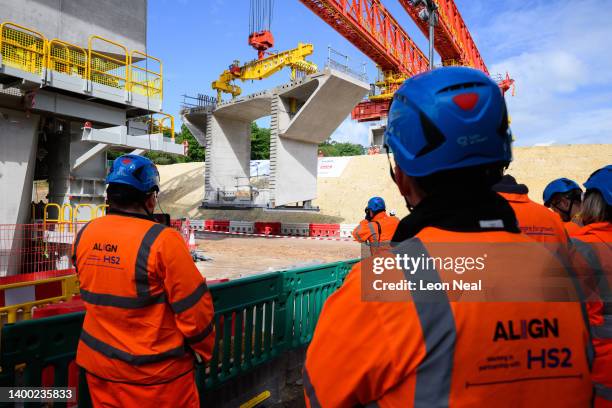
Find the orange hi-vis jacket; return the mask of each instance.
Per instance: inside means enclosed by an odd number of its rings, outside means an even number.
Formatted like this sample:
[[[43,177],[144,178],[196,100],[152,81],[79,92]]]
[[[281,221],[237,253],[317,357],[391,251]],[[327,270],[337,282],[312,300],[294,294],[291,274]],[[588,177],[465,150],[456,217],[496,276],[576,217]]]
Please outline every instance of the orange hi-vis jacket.
[[[535,202],[530,199],[527,194],[497,192],[509,202],[514,211],[522,232],[538,242],[557,243],[568,243],[568,237],[562,221],[558,214]]]
[[[391,240],[396,230],[400,220],[394,216],[389,216],[384,210],[374,216],[371,221],[365,219],[361,221],[357,227],[353,230],[352,235],[357,242],[374,247],[380,246],[381,243],[389,243]]]
[[[86,313],[75,362],[89,373],[106,380],[146,385],[168,382],[194,369],[194,352],[206,361],[210,358],[214,343],[213,308],[212,299],[204,279],[193,262],[185,242],[178,232],[168,227],[137,216],[138,215],[110,215],[90,221],[78,232],[73,248],[73,259],[80,283],[80,293],[86,307]]]
[[[587,302],[587,308],[591,325],[592,340],[595,352],[595,357],[593,365],[593,378],[596,396],[595,407],[612,407],[612,224],[607,222],[587,224],[572,236],[572,241],[576,256],[575,261],[579,266],[581,261],[586,264],[594,279],[593,290],[596,294],[596,300]]]
[[[569,221],[563,223],[565,229],[568,235],[571,237],[575,234],[579,232],[582,227],[580,225],[573,221]]]
[[[407,301],[363,301],[363,279],[369,272],[367,259],[355,265],[340,288],[325,303],[308,350],[303,375],[307,407],[324,407],[376,406],[381,408],[402,407],[535,407],[540,406],[589,407],[592,397],[592,387],[589,369],[589,334],[582,307],[579,301],[555,302],[489,302],[449,301],[446,290],[439,291],[434,300],[404,290]],[[553,253],[524,235],[505,231],[455,232],[426,226],[415,237],[398,244],[391,253],[401,254],[407,243],[418,248],[411,256],[445,256],[443,252],[434,252],[440,243],[472,243],[477,251],[484,244],[501,243],[523,246],[524,250],[505,271],[511,280],[516,273],[526,282],[543,280],[549,271],[564,269]],[[424,275],[433,282],[445,282],[444,275],[435,271]],[[482,280],[495,276],[498,270],[484,269]],[[406,275],[406,271],[394,270],[401,279]],[[510,284],[500,295],[513,289]]]

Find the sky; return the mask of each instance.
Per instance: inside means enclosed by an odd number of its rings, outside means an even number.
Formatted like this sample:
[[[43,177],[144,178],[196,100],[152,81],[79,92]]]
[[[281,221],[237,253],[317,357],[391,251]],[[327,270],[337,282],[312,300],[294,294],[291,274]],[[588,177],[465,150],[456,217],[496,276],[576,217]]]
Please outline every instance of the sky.
[[[492,75],[509,73],[516,82],[515,95],[505,93],[517,146],[566,144],[607,143],[612,142],[612,34],[612,0],[455,0],[458,7]],[[209,84],[236,59],[243,63],[256,58],[256,51],[248,46],[249,22],[249,0],[148,0],[148,53],[162,59],[164,76],[164,111],[174,115],[178,122],[182,95],[214,94]],[[376,67],[372,61],[297,0],[276,0],[271,28],[275,38],[275,50],[286,50],[296,47],[299,42],[313,43],[315,51],[308,59],[323,68],[327,59],[329,46],[347,57],[352,69],[361,70],[364,65],[370,81],[376,79]],[[396,0],[381,0],[420,48],[427,55],[428,41]],[[348,117],[332,136],[332,140],[345,141],[367,145],[369,123],[356,123]],[[272,87],[289,81],[289,70],[286,69],[265,80],[239,84],[245,94]],[[269,122],[264,119],[257,122],[265,127]]]

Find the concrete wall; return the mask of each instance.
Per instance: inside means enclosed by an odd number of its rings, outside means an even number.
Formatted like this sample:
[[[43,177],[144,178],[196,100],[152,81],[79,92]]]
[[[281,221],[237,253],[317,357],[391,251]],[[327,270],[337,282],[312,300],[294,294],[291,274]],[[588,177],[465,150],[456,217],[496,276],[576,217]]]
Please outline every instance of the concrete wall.
[[[2,22],[9,21],[31,28],[42,33],[49,39],[58,38],[80,46],[86,48],[89,35],[94,34],[104,37],[122,44],[131,50],[139,50],[144,51],[146,47],[147,7],[147,0],[0,0],[0,18]],[[95,47],[102,51],[114,52],[113,50]]]

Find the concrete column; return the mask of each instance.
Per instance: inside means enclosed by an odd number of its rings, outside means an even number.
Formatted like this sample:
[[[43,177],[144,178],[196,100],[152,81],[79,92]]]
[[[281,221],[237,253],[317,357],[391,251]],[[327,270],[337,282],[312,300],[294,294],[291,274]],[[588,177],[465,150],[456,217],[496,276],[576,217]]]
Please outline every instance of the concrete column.
[[[211,134],[207,141],[206,162],[206,179],[207,193],[206,202],[216,202],[233,201],[232,197],[243,192],[236,188],[237,184],[247,184],[250,173],[250,156],[251,152],[250,139],[250,133],[251,121],[220,115],[208,115],[207,132]]]
[[[316,197],[317,159],[317,152],[318,144],[302,140],[296,140],[283,137],[281,129],[287,129],[294,115],[289,109],[291,101],[279,95],[273,95],[272,104],[270,159],[270,178],[271,202],[271,207],[310,200]]]
[[[31,218],[31,205],[33,182],[38,140],[39,116],[6,109],[0,109],[0,224],[20,224],[29,223]],[[0,229],[0,276],[16,273],[19,266],[19,259],[18,254],[26,234],[22,229],[6,226]]]

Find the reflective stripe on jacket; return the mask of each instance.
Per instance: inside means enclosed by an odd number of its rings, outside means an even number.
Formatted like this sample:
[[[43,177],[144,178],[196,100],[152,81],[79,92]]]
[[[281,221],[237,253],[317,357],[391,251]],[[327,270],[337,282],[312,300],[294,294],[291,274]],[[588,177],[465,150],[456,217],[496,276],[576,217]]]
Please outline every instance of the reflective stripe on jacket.
[[[193,369],[195,350],[205,361],[211,357],[214,339],[212,299],[205,281],[193,262],[183,239],[177,231],[142,218],[120,215],[108,215],[90,222],[78,233],[73,248],[73,258],[80,282],[81,295],[86,307],[86,314],[77,353],[76,364],[98,377],[112,381],[151,384],[166,382]]]
[[[377,248],[388,248],[391,240],[396,230],[400,220],[396,217],[387,215],[387,213],[383,211],[375,215],[371,221],[366,220],[362,220],[357,227],[353,230],[352,235],[357,242],[368,245],[373,250]]]
[[[582,266],[586,266],[591,278],[592,290],[595,300],[587,301],[587,308],[591,325],[592,340],[595,351],[595,359],[593,365],[593,380],[595,384],[596,400],[595,407],[612,406],[612,224],[603,222],[590,224],[579,229],[572,237],[573,248],[575,251],[574,262],[578,271]]]
[[[311,407],[333,407],[366,406],[375,402],[377,407],[514,406],[590,406],[592,391],[589,369],[589,333],[580,302],[450,302],[445,291],[437,293],[435,301],[407,292],[412,301],[396,302],[367,302],[362,300],[363,274],[373,272],[362,269],[363,260],[352,269],[341,288],[328,299],[323,308],[307,355],[304,372],[304,386],[307,404]],[[547,250],[524,235],[502,231],[493,232],[461,233],[426,227],[415,238],[399,244],[392,252],[401,255],[409,242],[413,248],[408,256],[444,256],[439,246],[433,247],[434,243],[523,243],[526,250],[502,271],[511,282],[515,274],[526,282],[544,280],[550,271],[564,270],[564,266]],[[418,271],[429,282],[440,282],[444,275],[436,271]],[[547,333],[534,328],[549,325],[556,328]],[[482,272],[491,277],[496,277],[496,271],[489,268]],[[393,280],[404,277],[407,272],[399,270]],[[534,259],[538,262],[523,264],[523,259]]]

